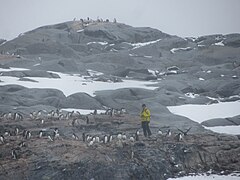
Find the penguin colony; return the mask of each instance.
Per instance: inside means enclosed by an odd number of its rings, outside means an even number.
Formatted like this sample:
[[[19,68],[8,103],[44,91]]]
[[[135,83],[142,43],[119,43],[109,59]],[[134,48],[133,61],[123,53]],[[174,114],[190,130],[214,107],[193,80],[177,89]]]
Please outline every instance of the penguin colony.
[[[11,151],[11,155],[12,159],[17,159],[22,156],[19,153],[19,148],[26,148],[29,140],[37,138],[39,139],[46,140],[50,143],[64,138],[61,135],[65,134],[56,127],[47,128],[41,129],[37,132],[26,129],[20,129],[19,127],[15,127],[14,130],[5,129],[5,132],[0,132],[0,146],[10,142],[8,137],[15,137],[22,140],[17,147],[13,147]],[[70,140],[76,141],[80,141],[86,144],[87,147],[93,147],[99,145],[106,145],[118,142],[125,143],[133,143],[137,141],[143,140],[143,136],[139,129],[136,129],[135,132],[128,133],[124,132],[118,132],[110,134],[104,134],[100,133],[96,134],[88,133],[85,129],[80,136],[79,132],[72,132],[72,134],[64,137]],[[27,118],[31,121],[38,122],[38,125],[42,125],[49,121],[70,121],[69,125],[74,127],[79,119],[83,120],[87,126],[90,122],[89,117],[93,115],[98,115],[96,110],[92,113],[88,115],[82,115],[78,112],[73,111],[65,113],[57,109],[49,112],[40,110],[29,113]],[[190,130],[190,128],[185,131],[178,129],[180,131],[177,135],[173,135],[170,129],[164,132],[160,129],[156,132],[155,137],[169,138],[174,137],[172,138],[178,142],[184,140],[184,138]],[[17,112],[8,112],[0,115],[0,121],[4,120],[17,121],[23,121],[24,117],[21,113]],[[105,114],[111,117],[126,113],[125,109],[116,110],[112,108],[107,110]]]

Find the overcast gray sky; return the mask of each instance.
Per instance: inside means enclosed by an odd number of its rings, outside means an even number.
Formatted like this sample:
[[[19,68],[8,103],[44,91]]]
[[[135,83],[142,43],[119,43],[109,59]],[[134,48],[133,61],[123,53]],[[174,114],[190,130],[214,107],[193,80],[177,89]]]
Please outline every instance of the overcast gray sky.
[[[19,34],[36,28],[45,25],[53,24],[71,20],[76,17],[77,19],[89,17],[93,19],[100,18],[113,20],[115,17],[119,23],[120,22],[134,26],[149,27],[156,28],[166,33],[183,37],[190,36],[196,36],[221,33],[222,34],[234,33],[236,32],[240,33],[240,0],[0,0],[0,38],[11,39],[15,37]]]

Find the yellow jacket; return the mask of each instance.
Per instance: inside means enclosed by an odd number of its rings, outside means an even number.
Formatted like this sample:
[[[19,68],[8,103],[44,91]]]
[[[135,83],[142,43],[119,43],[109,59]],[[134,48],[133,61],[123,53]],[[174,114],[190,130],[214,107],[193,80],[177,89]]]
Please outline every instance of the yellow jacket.
[[[142,122],[146,121],[150,122],[150,115],[151,117],[150,110],[146,108],[143,110],[142,111],[140,115],[141,119]]]

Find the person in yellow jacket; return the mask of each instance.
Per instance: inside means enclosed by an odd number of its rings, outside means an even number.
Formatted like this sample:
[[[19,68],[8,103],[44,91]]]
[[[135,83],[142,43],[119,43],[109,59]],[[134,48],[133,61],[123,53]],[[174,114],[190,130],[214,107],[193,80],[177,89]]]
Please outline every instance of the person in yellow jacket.
[[[145,137],[150,137],[152,133],[151,132],[149,126],[151,115],[150,111],[146,106],[145,104],[142,104],[142,110],[140,114],[142,127],[143,128],[143,132]]]

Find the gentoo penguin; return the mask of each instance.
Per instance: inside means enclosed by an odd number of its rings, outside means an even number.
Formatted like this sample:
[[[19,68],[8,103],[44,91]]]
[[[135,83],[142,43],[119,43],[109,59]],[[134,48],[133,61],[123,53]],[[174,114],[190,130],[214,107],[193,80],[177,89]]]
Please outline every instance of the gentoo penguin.
[[[163,133],[159,128],[158,133],[158,135],[162,135]]]
[[[17,112],[15,113],[14,114],[13,119],[16,120],[23,120],[23,118],[22,114],[21,114]]]
[[[3,135],[0,135],[0,140],[1,144],[4,144],[5,140],[5,139]]]
[[[100,139],[97,135],[96,138],[96,142],[100,142]]]
[[[26,147],[26,145],[24,141],[23,141],[19,143],[19,147]]]
[[[112,143],[113,137],[111,134],[108,138],[108,142],[110,143],[111,141]]]
[[[78,140],[79,138],[74,132],[72,136],[74,138],[72,139]]]
[[[27,130],[25,138],[28,139],[32,138],[31,137],[31,133],[32,132],[28,131]]]
[[[48,135],[48,139],[51,141],[54,141],[53,138],[52,139],[50,135]]]
[[[82,133],[82,139],[84,143],[86,140],[86,138],[85,133]]]
[[[140,133],[140,131],[138,130],[136,130],[135,134],[139,135]]]
[[[127,137],[124,133],[122,136],[123,141],[124,140],[128,139],[127,138]]]
[[[6,130],[4,134],[4,136],[11,136],[10,131]]]
[[[139,137],[140,131],[138,130],[136,130],[135,135],[135,140],[138,141],[139,141]]]
[[[91,140],[88,144],[88,146],[92,146],[94,142]]]
[[[105,144],[108,142],[108,137],[109,136],[105,135],[103,140]]]
[[[88,142],[93,138],[89,135],[86,136],[86,141]]]
[[[130,141],[133,142],[134,142],[134,137],[130,137]]]
[[[93,141],[93,144],[96,140],[96,138],[95,137],[92,137],[91,141]]]
[[[7,116],[7,119],[10,120],[12,119],[12,113],[10,111]]]
[[[43,131],[41,129],[39,132],[39,137],[40,139],[43,135]]]
[[[35,119],[35,115],[34,117],[33,113],[30,113],[29,115],[32,120]]]
[[[183,140],[183,137],[181,133],[179,133],[176,135],[176,139],[178,142]]]
[[[16,126],[14,133],[15,131],[15,135],[18,135],[19,131],[19,130]]]
[[[122,139],[122,134],[120,133],[117,135],[117,139],[120,140]]]
[[[12,156],[13,159],[17,159],[17,157],[18,157],[16,152],[13,148],[11,152]]]
[[[89,119],[87,115],[86,118],[86,124],[89,124]]]
[[[58,131],[54,131],[54,139],[60,138],[59,137],[60,135]]]
[[[170,137],[171,135],[172,134],[170,129],[169,129],[166,134],[166,137]]]

